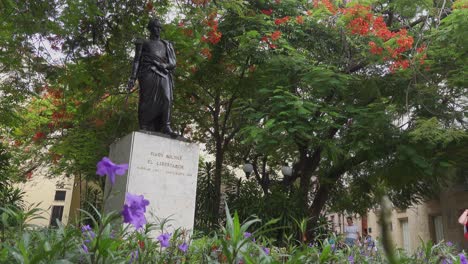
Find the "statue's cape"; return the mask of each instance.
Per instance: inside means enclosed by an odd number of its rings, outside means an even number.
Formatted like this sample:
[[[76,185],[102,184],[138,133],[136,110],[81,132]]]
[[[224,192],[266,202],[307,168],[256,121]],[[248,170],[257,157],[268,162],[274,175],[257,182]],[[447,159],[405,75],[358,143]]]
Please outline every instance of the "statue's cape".
[[[168,64],[175,65],[176,65],[176,58],[174,49],[172,43],[166,40],[162,40],[163,43],[165,44],[168,58]]]

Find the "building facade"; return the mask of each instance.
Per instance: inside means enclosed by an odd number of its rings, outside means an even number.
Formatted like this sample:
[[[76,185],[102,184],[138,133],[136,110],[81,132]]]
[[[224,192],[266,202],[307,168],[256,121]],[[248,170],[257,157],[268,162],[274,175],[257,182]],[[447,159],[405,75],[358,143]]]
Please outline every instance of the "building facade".
[[[31,174],[25,182],[15,185],[24,192],[24,201],[25,207],[30,209],[35,207],[40,209],[39,214],[40,218],[32,219],[27,223],[31,225],[42,226],[57,226],[57,220],[66,225],[70,220],[70,211],[74,210],[71,205],[72,205],[74,184],[74,178],[65,176],[53,177],[47,177],[46,169],[39,169],[34,172],[34,175]]]
[[[437,199],[414,205],[406,209],[402,209],[394,208],[391,213],[389,230],[391,237],[396,247],[404,249],[409,252],[415,252],[421,244],[421,241],[432,241],[433,243],[450,242],[461,249],[468,250],[468,242],[464,237],[463,226],[458,223],[458,218],[468,206],[468,189],[466,184],[459,184],[451,187],[442,192]],[[359,229],[360,233],[367,229],[369,235],[378,240],[381,238],[380,213],[379,209],[368,210],[367,216],[361,217],[354,217],[354,223]],[[343,227],[346,223],[346,213],[326,214],[335,232],[339,233],[343,233]]]

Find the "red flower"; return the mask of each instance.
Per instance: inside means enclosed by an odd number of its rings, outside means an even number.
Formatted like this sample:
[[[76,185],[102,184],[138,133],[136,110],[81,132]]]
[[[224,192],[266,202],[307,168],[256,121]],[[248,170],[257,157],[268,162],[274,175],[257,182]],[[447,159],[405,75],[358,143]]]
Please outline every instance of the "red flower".
[[[196,6],[202,6],[202,5],[204,6],[210,1],[208,0],[191,0],[192,4],[194,4]]]
[[[375,42],[371,41],[370,43],[369,41],[369,47],[371,48],[370,51],[372,54],[376,54],[378,55],[382,54],[383,49],[382,47],[378,47]]]
[[[400,62],[401,67],[404,69],[408,68],[410,66],[410,62],[408,60],[404,60]]]
[[[142,249],[146,246],[145,245],[144,241],[138,240],[138,244],[141,249]]]
[[[276,31],[271,34],[271,39],[274,41],[278,40],[281,36],[281,32],[280,31]]]
[[[207,33],[207,37],[206,35],[201,37],[201,41],[204,42],[210,42],[212,44],[216,44],[221,40],[222,34],[221,32],[213,30],[212,30]]]
[[[288,20],[289,22],[290,17],[288,16],[284,16],[286,17],[276,19],[275,22],[276,25],[280,25],[287,22]]]
[[[269,16],[272,14],[273,10],[271,9],[267,9],[269,10],[261,10],[262,13]]]
[[[410,62],[407,60],[398,60],[400,61],[396,61],[390,66],[390,70],[392,73],[401,68],[402,69],[406,69],[410,66]]]
[[[351,31],[352,34],[367,35],[367,34],[369,31],[369,24],[363,18],[359,17],[354,19],[348,24],[348,27]]]
[[[204,48],[199,52],[208,59],[211,59],[212,57],[212,55],[209,48]]]
[[[303,24],[304,22],[303,17],[301,16],[297,16],[296,18],[296,22],[299,24]]]
[[[318,8],[319,4],[319,0],[313,0],[313,4],[314,8]]]
[[[262,42],[268,42],[268,37],[267,36],[263,36],[261,39]]]
[[[32,140],[35,142],[37,142],[42,139],[45,138],[46,135],[42,132],[38,132],[33,136]]]
[[[412,46],[414,42],[414,40],[412,36],[408,36],[407,33],[406,29],[402,29],[397,33],[399,36],[398,40],[397,38],[397,43],[399,47],[398,50],[401,52],[411,49]]]
[[[146,4],[145,9],[148,11],[152,11],[154,7],[152,2],[150,1]]]
[[[390,47],[385,47],[387,48],[387,52],[390,54],[391,58],[396,58],[398,56],[398,52],[392,48]]]
[[[332,3],[328,0],[322,0],[322,2],[328,10],[329,11],[333,14],[337,13],[336,12],[336,10]]]
[[[425,46],[427,45],[423,44],[421,46],[416,49],[417,53],[421,53],[425,51],[427,47]]]
[[[65,117],[65,113],[63,110],[59,112],[53,112],[52,117],[52,119],[57,121],[64,118]]]
[[[277,47],[277,46],[273,44],[269,44],[269,47],[272,49],[276,49]]]

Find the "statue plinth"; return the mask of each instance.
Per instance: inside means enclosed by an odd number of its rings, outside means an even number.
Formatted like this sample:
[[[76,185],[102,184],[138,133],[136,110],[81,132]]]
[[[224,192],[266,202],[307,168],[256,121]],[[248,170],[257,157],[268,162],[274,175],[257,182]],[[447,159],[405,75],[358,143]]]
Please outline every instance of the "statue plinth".
[[[165,135],[159,135],[159,133],[133,132],[111,145],[110,152],[110,159],[116,164],[129,163],[129,168],[126,174],[122,176],[116,176],[116,181],[112,189],[107,178],[105,189],[105,197],[112,191],[105,204],[105,211],[121,211],[125,201],[125,193],[144,195],[145,199],[149,200],[150,204],[147,208],[146,216],[147,222],[157,224],[164,219],[172,220],[165,225],[164,232],[171,232],[175,229],[180,228],[187,230],[193,230],[194,221],[199,152],[199,148],[197,144],[182,140],[172,139]]]

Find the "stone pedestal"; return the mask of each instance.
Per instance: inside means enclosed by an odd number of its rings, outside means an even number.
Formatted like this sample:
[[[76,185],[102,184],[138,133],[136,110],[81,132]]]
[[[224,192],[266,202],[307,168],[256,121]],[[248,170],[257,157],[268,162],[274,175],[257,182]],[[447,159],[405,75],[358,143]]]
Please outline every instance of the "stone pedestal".
[[[164,227],[164,232],[171,232],[178,227],[187,230],[193,230],[194,220],[199,151],[198,145],[180,140],[170,138],[164,135],[156,133],[133,132],[111,145],[110,152],[110,159],[116,164],[129,163],[129,168],[125,176],[116,176],[116,182],[111,189],[109,180],[106,181],[105,194],[111,193],[105,204],[105,211],[121,211],[124,204],[126,192],[144,196],[150,203],[146,213],[147,222],[158,224],[165,219],[171,220]]]

